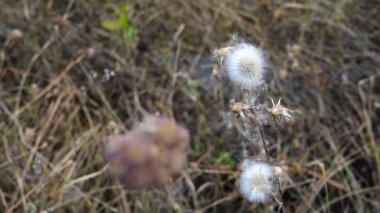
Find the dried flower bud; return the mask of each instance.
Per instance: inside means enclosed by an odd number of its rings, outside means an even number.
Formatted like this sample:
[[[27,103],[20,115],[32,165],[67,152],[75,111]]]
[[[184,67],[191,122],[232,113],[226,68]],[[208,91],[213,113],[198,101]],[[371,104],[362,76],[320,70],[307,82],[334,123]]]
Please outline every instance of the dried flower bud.
[[[214,51],[213,54],[213,58],[215,62],[213,66],[213,73],[212,71],[213,76],[218,77],[220,77],[220,70],[222,65],[224,61],[224,59],[228,54],[231,49],[231,47],[224,47],[226,48],[221,48]]]
[[[248,108],[243,104],[245,103],[239,102],[235,102],[237,103],[233,103],[231,106],[231,110],[234,112],[241,112],[245,109]]]
[[[270,98],[272,103],[272,107],[268,109],[268,110],[275,119],[278,124],[280,124],[282,120],[288,121],[292,121],[293,119],[292,115],[289,113],[292,112],[292,111],[286,108],[281,105],[281,97],[278,101],[276,105],[273,100],[273,99]]]
[[[22,38],[23,34],[21,30],[17,29],[15,29],[11,31],[9,35],[9,39],[12,40],[17,40],[21,38]]]
[[[215,56],[213,57],[217,59],[221,59],[225,57],[226,57],[231,49],[231,47],[224,47],[226,48],[221,48],[217,50],[215,50],[213,54]]]
[[[105,148],[105,158],[110,163],[109,172],[113,175],[121,179],[129,189],[139,189],[159,187],[169,184],[172,180],[172,176],[180,172],[184,163],[185,157],[185,150],[189,142],[189,134],[187,130],[171,120],[161,117],[151,117],[126,134],[111,136],[108,141]]]
[[[91,58],[95,55],[96,51],[95,48],[91,47],[90,47],[86,49],[86,55]]]

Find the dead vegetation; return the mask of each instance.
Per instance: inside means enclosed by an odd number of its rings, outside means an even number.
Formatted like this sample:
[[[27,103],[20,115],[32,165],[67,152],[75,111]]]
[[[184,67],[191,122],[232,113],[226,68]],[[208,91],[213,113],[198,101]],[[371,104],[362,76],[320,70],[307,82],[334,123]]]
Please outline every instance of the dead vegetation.
[[[172,212],[220,212],[275,211],[276,206],[255,206],[242,199],[235,184],[238,170],[240,140],[235,130],[228,129],[224,118],[231,98],[236,98],[236,93],[229,84],[213,82],[210,77],[212,70],[211,54],[234,34],[257,44],[266,51],[271,63],[271,97],[282,97],[287,106],[296,110],[295,124],[274,130],[266,130],[270,144],[269,151],[276,160],[285,162],[293,182],[288,186],[282,198],[285,212],[376,212],[380,210],[380,126],[380,3],[376,0],[353,1],[347,0],[291,1],[260,0],[255,2],[226,0],[161,0],[157,1],[77,0],[54,1],[50,0],[21,1],[1,0],[0,8],[0,212]],[[147,112],[171,116],[191,129],[191,142],[186,169],[166,191],[128,191],[107,175],[102,153],[104,139],[112,133],[127,131]],[[120,19],[113,8],[128,7],[123,12],[128,23],[121,22],[122,29],[113,29],[111,25],[101,25],[102,21]]]

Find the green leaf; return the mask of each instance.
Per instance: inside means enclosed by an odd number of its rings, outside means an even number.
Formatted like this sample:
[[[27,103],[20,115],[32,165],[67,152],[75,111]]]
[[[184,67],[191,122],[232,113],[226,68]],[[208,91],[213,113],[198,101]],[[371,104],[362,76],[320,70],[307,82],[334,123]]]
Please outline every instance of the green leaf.
[[[120,30],[120,24],[117,22],[116,21],[102,20],[100,24],[103,29],[110,31],[116,31]]]
[[[231,166],[232,167],[234,167],[236,165],[236,161],[235,160],[231,154],[227,152],[222,152],[217,155],[215,159],[217,163],[222,164],[227,164]]]
[[[129,27],[127,31],[127,38],[131,40],[135,39],[135,38],[137,34],[137,29],[133,27]]]
[[[121,28],[126,29],[128,29],[128,20],[127,16],[123,15],[120,15],[119,18],[118,22]]]
[[[119,7],[119,12],[123,14],[127,14],[129,12],[130,8],[128,4],[121,4],[117,7]]]

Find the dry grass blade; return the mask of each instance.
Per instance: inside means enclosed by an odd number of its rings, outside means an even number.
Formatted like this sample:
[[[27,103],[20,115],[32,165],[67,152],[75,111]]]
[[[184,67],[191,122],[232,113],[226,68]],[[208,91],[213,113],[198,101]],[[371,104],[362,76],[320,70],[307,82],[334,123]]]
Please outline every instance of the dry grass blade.
[[[265,212],[272,210],[282,212],[380,212],[380,83],[380,3],[375,0],[352,1],[340,0],[299,1],[281,0],[236,1],[228,0],[167,0],[155,1],[147,0],[29,1],[0,0],[0,212],[182,212]],[[228,42],[233,34],[264,50],[269,63],[268,74],[263,80],[273,79],[268,86],[269,97],[283,97],[281,104],[293,110],[294,122],[274,128],[262,127],[267,152],[289,175],[291,182],[278,197],[282,205],[253,206],[238,193],[239,162],[248,155],[240,149],[260,152],[240,135],[244,129],[229,128],[229,124],[240,116],[249,119],[249,106],[237,115],[228,113],[231,99],[241,100],[241,93],[229,82],[210,78],[214,64],[210,56],[216,48],[231,46]],[[110,135],[127,132],[147,114],[168,116],[185,125],[191,131],[191,143],[187,153],[187,169],[174,180],[172,185],[162,190],[140,191],[129,190],[109,176],[103,157],[105,139]],[[263,99],[263,108],[271,108],[270,100]],[[220,77],[227,73],[219,70]]]

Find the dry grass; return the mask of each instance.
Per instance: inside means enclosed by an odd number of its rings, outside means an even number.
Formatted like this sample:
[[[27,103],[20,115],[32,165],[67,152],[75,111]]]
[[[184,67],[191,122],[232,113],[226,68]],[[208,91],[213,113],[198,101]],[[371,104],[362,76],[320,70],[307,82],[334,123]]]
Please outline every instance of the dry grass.
[[[256,43],[266,50],[271,62],[272,82],[270,86],[272,97],[282,97],[287,106],[297,110],[296,125],[265,131],[271,143],[270,152],[277,160],[285,162],[293,181],[283,195],[284,211],[289,212],[380,212],[380,69],[380,6],[377,0],[352,1],[348,0],[293,1],[259,0],[253,4],[248,1],[218,0],[194,0],[190,1],[172,0],[150,1],[82,0],[72,1],[34,0],[1,0],[0,5],[0,165],[0,212],[164,212],[179,211],[229,212],[266,211],[277,207],[251,205],[240,197],[235,184],[238,173],[240,142],[236,131],[227,129],[223,117],[228,108],[228,100],[238,94],[227,84],[219,88],[210,80],[211,64],[209,57],[213,49],[222,46],[232,33]],[[124,131],[140,120],[144,111],[172,116],[190,128],[192,139],[187,168],[166,191],[125,191],[122,186],[108,176],[102,157],[102,143],[105,137],[115,132]],[[129,21],[139,32],[135,39],[128,39],[119,32],[109,32],[100,27],[100,22],[113,17],[105,2],[117,5],[127,4],[130,8]],[[24,35],[20,39],[8,37],[13,29],[20,29]],[[113,70],[116,74],[109,79],[103,78],[105,70]]]

